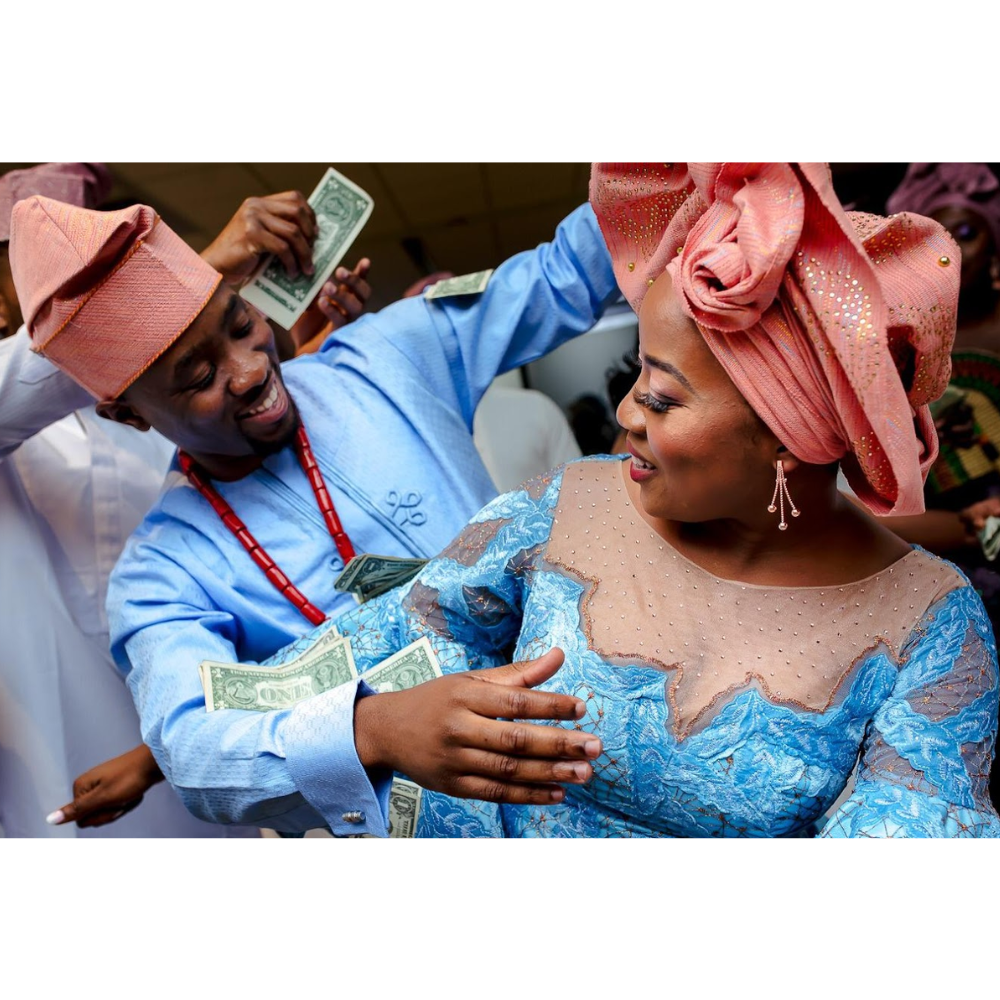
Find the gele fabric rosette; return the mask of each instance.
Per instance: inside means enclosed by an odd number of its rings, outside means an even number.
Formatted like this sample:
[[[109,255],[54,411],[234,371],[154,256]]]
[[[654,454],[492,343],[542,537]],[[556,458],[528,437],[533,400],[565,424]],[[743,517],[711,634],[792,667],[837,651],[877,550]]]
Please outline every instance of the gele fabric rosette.
[[[937,454],[937,437],[928,407],[947,387],[956,322],[960,253],[945,229],[933,220],[905,212],[887,218],[844,211],[834,191],[828,165],[813,163],[683,163],[679,164],[594,164],[590,199],[609,247],[620,287],[637,314],[648,287],[666,270],[683,305],[712,351],[753,409],[797,458],[812,465],[839,462],[853,490],[874,514],[923,512],[923,481]]]

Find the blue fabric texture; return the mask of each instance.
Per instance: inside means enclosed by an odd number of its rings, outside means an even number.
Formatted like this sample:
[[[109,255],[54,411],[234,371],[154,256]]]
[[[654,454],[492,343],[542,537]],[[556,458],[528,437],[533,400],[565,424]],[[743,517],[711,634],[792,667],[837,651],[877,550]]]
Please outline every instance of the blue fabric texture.
[[[663,672],[624,657],[612,665],[590,647],[581,614],[585,586],[545,560],[562,482],[561,472],[500,497],[483,509],[449,548],[410,583],[341,617],[337,627],[351,638],[360,672],[423,635],[431,641],[446,673],[507,663],[512,645],[515,660],[530,659],[557,645],[567,654],[564,666],[544,687],[578,695],[587,705],[587,716],[575,726],[600,736],[604,749],[589,785],[569,788],[562,804],[547,807],[495,806],[425,792],[417,834],[426,837],[487,836],[601,837],[606,836],[912,836],[1000,836],[1000,822],[989,801],[986,784],[997,729],[998,687],[996,649],[991,627],[977,593],[966,582],[933,603],[915,624],[897,658],[884,645],[862,652],[835,701],[825,711],[807,711],[771,700],[753,686],[733,692],[715,711],[710,722],[679,738],[675,733]],[[825,818],[861,759],[855,792],[826,822]],[[951,565],[925,552],[922,557],[951,572]]]

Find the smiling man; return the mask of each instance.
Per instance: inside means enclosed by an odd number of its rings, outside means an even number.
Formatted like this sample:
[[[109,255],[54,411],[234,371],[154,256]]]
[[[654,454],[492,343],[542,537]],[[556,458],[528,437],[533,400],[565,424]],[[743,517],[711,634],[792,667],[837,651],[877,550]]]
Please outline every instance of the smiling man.
[[[154,427],[182,448],[166,491],[130,541],[113,576],[108,599],[113,654],[135,697],[144,737],[166,776],[195,814],[223,823],[260,823],[291,832],[327,824],[336,834],[385,833],[389,776],[394,768],[433,788],[468,797],[540,802],[561,800],[560,782],[586,782],[601,746],[585,734],[497,719],[574,719],[584,707],[574,698],[526,690],[555,671],[559,654],[482,679],[456,674],[395,695],[371,695],[364,685],[346,685],[281,712],[206,712],[196,665],[203,659],[259,661],[355,603],[331,585],[353,553],[432,557],[496,492],[474,448],[470,429],[477,403],[496,374],[531,361],[592,326],[617,293],[606,247],[588,205],[562,222],[553,242],[501,264],[483,294],[451,300],[407,299],[332,334],[318,352],[279,366],[269,325],[145,205],[113,213],[92,213],[38,197],[18,203],[12,220],[11,267],[34,345],[98,398],[101,415],[139,428]],[[401,719],[426,739],[400,745]]]

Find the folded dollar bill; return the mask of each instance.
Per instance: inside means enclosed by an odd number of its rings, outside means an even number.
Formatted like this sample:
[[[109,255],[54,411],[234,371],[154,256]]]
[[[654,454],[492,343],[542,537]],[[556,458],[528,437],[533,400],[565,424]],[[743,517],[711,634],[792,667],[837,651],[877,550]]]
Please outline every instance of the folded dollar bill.
[[[362,604],[363,603],[411,580],[427,562],[427,559],[391,557],[365,553],[352,559],[333,583],[336,590],[354,593]]]

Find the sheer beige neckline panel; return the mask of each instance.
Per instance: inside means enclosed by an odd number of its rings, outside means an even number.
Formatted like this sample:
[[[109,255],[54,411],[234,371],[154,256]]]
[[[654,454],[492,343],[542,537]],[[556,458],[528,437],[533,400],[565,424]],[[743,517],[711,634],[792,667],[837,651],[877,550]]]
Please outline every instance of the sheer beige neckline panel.
[[[866,655],[881,646],[895,664],[905,643],[930,606],[965,582],[951,566],[920,550],[914,550],[883,571],[855,583],[826,587],[791,588],[758,586],[717,578],[684,557],[650,527],[631,503],[616,462],[587,462],[567,466],[545,559],[551,568],[582,583],[581,623],[591,649],[611,664],[638,664],[665,671],[674,735],[682,739],[710,722],[718,710],[737,693],[755,687],[768,701],[815,712],[828,710]]]

